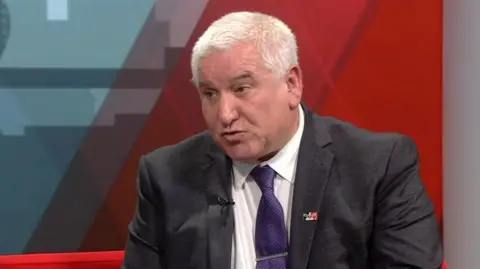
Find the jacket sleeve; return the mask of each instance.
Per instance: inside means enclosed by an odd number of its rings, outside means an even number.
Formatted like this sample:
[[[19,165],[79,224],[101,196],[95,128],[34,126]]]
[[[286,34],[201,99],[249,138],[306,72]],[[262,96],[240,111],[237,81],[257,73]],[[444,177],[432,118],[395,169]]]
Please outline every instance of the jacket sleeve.
[[[151,176],[148,170],[148,165],[143,156],[140,162],[137,182],[138,198],[135,215],[128,228],[128,236],[126,244],[125,255],[123,266],[124,269],[158,269],[165,268],[165,254],[163,245],[165,233],[165,218],[163,208],[161,203],[162,199],[160,195],[160,191],[154,187]]]
[[[402,136],[395,144],[391,152],[385,175],[377,185],[375,205],[375,222],[371,247],[371,258],[372,268],[379,269],[409,268],[414,269],[440,269],[442,264],[443,255],[437,219],[434,214],[433,202],[429,199],[420,177],[419,168],[418,152],[414,143],[410,138]]]

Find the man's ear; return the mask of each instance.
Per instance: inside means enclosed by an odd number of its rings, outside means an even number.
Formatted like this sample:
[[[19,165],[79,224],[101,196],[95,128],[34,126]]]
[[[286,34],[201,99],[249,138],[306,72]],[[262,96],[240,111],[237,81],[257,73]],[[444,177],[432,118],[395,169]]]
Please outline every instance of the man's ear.
[[[288,72],[286,76],[286,82],[290,96],[290,104],[289,104],[292,109],[296,108],[300,103],[302,98],[303,88],[303,82],[302,71],[300,67],[298,66],[293,66]]]

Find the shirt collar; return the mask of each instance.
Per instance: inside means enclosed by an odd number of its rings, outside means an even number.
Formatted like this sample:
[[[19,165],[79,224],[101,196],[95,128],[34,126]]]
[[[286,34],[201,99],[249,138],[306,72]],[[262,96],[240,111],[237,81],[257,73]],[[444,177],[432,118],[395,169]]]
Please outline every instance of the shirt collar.
[[[294,180],[294,176],[300,144],[304,128],[304,113],[302,107],[299,105],[299,125],[297,130],[293,137],[289,141],[275,156],[259,165],[261,166],[268,165],[282,178],[293,184]],[[258,165],[254,164],[250,164],[239,162],[233,162],[233,172],[235,188],[241,188],[249,175],[252,169]]]

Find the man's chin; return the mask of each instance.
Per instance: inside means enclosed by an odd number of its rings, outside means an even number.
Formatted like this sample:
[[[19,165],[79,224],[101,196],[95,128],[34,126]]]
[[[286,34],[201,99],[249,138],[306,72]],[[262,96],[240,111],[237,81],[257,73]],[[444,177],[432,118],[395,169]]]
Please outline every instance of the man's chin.
[[[226,150],[226,154],[234,161],[237,161],[247,163],[258,163],[257,159],[259,155],[258,152],[253,152],[250,150],[230,148]]]

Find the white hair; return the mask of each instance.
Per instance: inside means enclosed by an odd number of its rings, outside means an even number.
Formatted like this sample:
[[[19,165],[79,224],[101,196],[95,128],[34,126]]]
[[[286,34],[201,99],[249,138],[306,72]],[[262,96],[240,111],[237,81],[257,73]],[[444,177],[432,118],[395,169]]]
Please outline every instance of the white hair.
[[[217,50],[225,50],[230,48],[234,45],[240,43],[254,42],[257,46],[266,67],[280,77],[286,74],[291,67],[298,65],[297,43],[295,35],[289,27],[279,19],[272,16],[256,12],[241,11],[227,14],[212,23],[196,42],[192,50],[191,61],[192,81],[198,86],[198,80],[199,62],[213,51]]]

